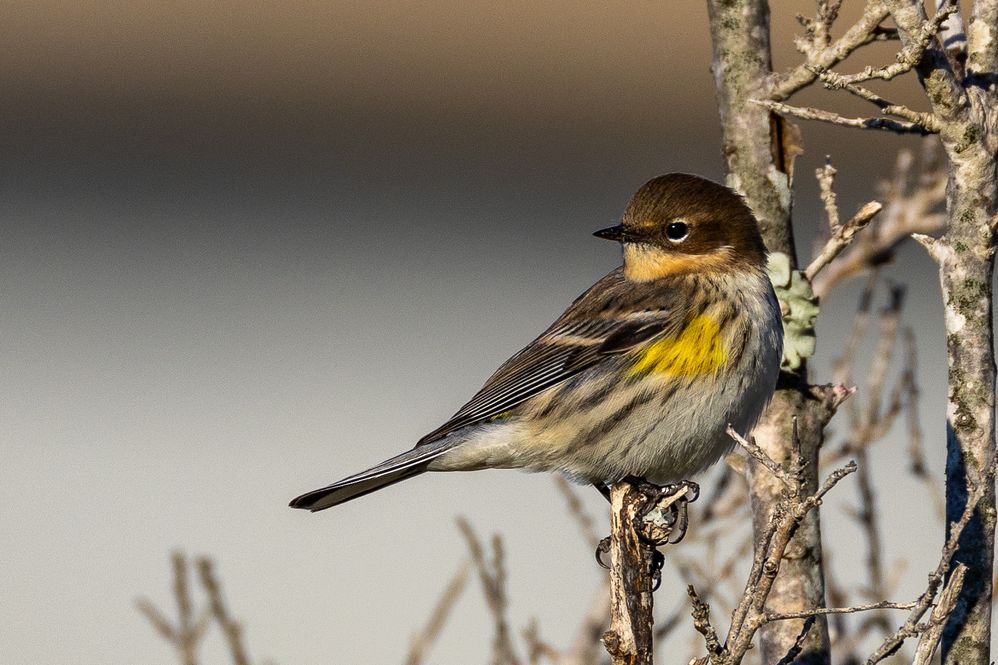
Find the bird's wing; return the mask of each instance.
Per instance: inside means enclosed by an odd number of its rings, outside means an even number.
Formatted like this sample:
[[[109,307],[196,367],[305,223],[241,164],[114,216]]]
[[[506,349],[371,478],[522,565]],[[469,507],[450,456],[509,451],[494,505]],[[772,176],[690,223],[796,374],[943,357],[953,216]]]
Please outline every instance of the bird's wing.
[[[490,419],[511,409],[539,393],[564,381],[591,367],[609,355],[623,353],[648,340],[676,328],[676,318],[663,308],[626,317],[561,319],[541,336],[507,361],[493,374],[480,391],[447,422],[421,439],[417,446],[435,441],[464,426]]]

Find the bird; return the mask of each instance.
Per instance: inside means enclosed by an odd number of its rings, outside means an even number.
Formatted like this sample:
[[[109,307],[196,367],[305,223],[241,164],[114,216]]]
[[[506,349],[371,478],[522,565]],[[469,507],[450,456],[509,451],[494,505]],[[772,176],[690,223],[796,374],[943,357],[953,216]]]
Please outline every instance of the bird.
[[[560,473],[573,481],[595,485],[605,496],[611,484],[633,478],[656,484],[678,482],[702,472],[734,447],[727,426],[744,435],[755,425],[775,390],[782,356],[783,332],[780,308],[766,270],[767,252],[754,214],[741,196],[730,188],[693,174],[671,173],[651,179],[634,194],[617,225],[593,233],[622,246],[623,263],[580,295],[548,329],[499,367],[472,398],[441,426],[421,438],[412,449],[325,487],[297,496],[289,505],[315,513],[424,473],[509,468]]]

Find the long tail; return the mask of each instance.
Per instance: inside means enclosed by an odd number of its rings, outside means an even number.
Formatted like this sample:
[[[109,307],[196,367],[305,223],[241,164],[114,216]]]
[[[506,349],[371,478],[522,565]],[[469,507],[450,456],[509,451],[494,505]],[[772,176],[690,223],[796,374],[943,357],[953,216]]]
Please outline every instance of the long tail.
[[[349,501],[425,472],[430,462],[462,441],[448,441],[451,437],[447,437],[441,440],[419,446],[385,461],[367,470],[357,473],[326,487],[309,492],[295,498],[288,504],[293,508],[305,509],[315,512]]]

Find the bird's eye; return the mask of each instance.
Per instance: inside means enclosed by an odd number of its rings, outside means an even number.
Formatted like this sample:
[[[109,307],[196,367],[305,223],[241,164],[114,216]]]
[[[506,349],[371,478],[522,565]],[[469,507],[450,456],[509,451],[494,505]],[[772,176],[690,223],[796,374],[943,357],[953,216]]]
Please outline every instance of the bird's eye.
[[[684,222],[680,221],[676,221],[668,224],[666,228],[666,237],[672,242],[677,243],[682,241],[689,235],[689,226]]]

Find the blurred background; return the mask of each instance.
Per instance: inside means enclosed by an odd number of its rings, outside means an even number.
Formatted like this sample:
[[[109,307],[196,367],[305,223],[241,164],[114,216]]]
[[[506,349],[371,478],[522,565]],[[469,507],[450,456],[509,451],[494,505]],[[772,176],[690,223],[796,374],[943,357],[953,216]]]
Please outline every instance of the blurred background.
[[[535,617],[548,640],[569,641],[601,577],[551,478],[511,472],[425,476],[317,516],[289,510],[287,500],[402,450],[456,411],[499,363],[538,333],[577,295],[620,261],[618,248],[589,234],[616,221],[633,190],[658,173],[683,170],[723,179],[704,2],[568,2],[219,0],[212,2],[14,0],[5,6],[0,43],[0,306],[3,312],[0,340],[0,638],[4,663],[173,663],[175,657],[133,606],[141,594],[170,609],[169,553],[176,548],[215,557],[233,613],[244,622],[251,657],[283,663],[400,663],[447,580],[467,554],[453,520],[463,514],[482,534],[502,533],[506,540],[511,620],[517,632]],[[829,153],[840,172],[837,187],[846,216],[871,197],[908,139],[813,125],[803,125],[805,154],[798,160],[796,222],[804,256],[823,223],[813,173]],[[886,558],[907,560],[895,600],[906,600],[922,589],[943,537],[923,488],[896,469],[906,461],[903,427],[872,453],[884,519]],[[910,285],[906,320],[917,327],[929,472],[940,481],[944,457],[945,353],[935,267],[917,248],[906,247],[887,274]],[[484,661],[489,651],[491,622],[479,592],[465,593],[429,661],[441,665]],[[827,381],[856,307],[857,283],[825,300],[813,380]],[[847,482],[824,504],[825,541],[840,546],[831,564],[846,581],[858,565],[857,527],[841,513],[857,491]],[[796,63],[794,13],[813,11],[809,2],[773,3],[777,67]],[[843,95],[814,90],[800,98],[850,114],[865,110]],[[666,577],[658,602],[667,607],[684,601],[679,579]],[[841,70],[893,59],[887,45],[874,47]],[[893,85],[894,97],[923,107],[912,81]],[[208,640],[205,662],[223,662],[218,635]],[[581,492],[600,521],[606,511],[595,492]],[[847,1],[842,26],[859,10]]]

